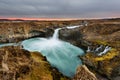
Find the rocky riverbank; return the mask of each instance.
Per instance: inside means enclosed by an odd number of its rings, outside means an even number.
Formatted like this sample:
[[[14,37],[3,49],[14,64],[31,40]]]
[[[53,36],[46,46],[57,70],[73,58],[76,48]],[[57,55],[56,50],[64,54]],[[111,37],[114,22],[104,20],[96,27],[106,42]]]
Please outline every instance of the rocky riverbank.
[[[88,26],[85,28],[81,29],[81,33],[85,35],[84,36],[83,39],[89,43],[88,46],[90,46],[94,48],[94,50],[96,46],[104,45],[105,46],[110,46],[111,48],[112,49],[105,54],[100,56],[98,56],[95,54],[91,52],[85,53],[87,54],[83,57],[82,57],[84,65],[85,64],[91,69],[97,73],[98,73],[103,76],[106,77],[111,80],[119,80],[120,78],[119,73],[120,73],[119,69],[120,67],[119,63],[120,65],[120,59],[119,61],[120,53],[120,24],[110,24],[106,23],[108,24],[97,24]]]
[[[119,63],[120,65],[119,55],[120,57],[120,24],[118,23],[112,24],[112,21],[111,23],[103,22],[104,23],[99,23],[89,24],[88,26],[84,26],[77,28],[70,30],[72,29],[67,29],[67,28],[60,31],[60,37],[61,39],[69,42],[79,47],[82,47],[86,52],[86,54],[82,57],[80,57],[85,65],[96,75],[99,80],[119,80],[120,78],[119,73],[120,73],[119,69],[120,67]],[[109,48],[109,50],[107,51],[102,50],[104,54],[102,56],[101,54],[103,53],[98,51],[96,54],[95,50],[98,50],[96,49],[102,45],[105,48]],[[87,51],[88,46],[90,48],[92,48],[92,51],[88,52]]]
[[[15,46],[11,46],[9,47],[4,47],[0,48],[0,56],[1,54],[0,59],[0,80],[70,80],[70,79],[64,76],[60,73],[55,68],[51,67],[49,63],[47,62],[45,57],[43,57],[40,53],[36,52],[29,52],[20,48],[21,47]]]
[[[96,78],[99,80],[119,80],[120,78],[120,59],[119,61],[120,55],[120,20],[118,19],[112,19],[110,20],[87,20],[88,24],[89,25],[84,25],[80,27],[73,29],[69,29],[65,28],[60,30],[59,34],[59,38],[65,41],[67,41],[79,47],[83,48],[86,53],[84,56],[80,57],[82,60],[83,64],[87,65],[86,66],[86,67],[79,67],[74,78],[74,80],[79,80],[81,76],[82,80],[96,80]],[[1,59],[0,66],[1,66],[0,73],[0,78],[3,80],[9,79],[30,80],[71,80],[60,73],[54,68],[53,69],[43,56],[36,52],[29,52],[19,48],[21,47],[3,47],[5,48],[0,48],[0,54],[2,55],[0,58]],[[13,42],[18,42],[23,40],[26,39],[34,37],[49,37],[52,35],[55,28],[68,26],[73,25],[79,25],[83,22],[81,21],[71,21],[61,22],[57,21],[49,22],[36,22],[32,21],[34,22],[0,22],[0,43]],[[94,52],[99,45],[107,46],[111,47],[110,51],[109,51],[104,54],[99,56],[93,52],[87,52],[88,47],[92,48]],[[84,78],[82,74],[87,74],[86,78]],[[85,71],[85,73],[79,72],[81,71]],[[91,73],[93,74],[95,75],[91,75]],[[87,66],[88,69],[86,69]],[[10,76],[13,75],[15,76]]]

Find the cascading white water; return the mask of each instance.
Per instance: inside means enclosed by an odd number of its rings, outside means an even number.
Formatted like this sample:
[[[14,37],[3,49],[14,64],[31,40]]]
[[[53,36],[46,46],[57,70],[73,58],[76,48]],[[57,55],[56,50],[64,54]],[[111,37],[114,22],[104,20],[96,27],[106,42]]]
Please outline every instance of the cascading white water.
[[[80,27],[82,25],[77,25],[79,26],[67,26],[66,28],[68,29],[72,29]]]
[[[60,72],[69,77],[73,77],[76,71],[76,69],[78,66],[82,64],[80,58],[79,60],[78,56],[84,54],[83,50],[67,42],[66,42],[59,40],[58,36],[60,35],[58,33],[61,28],[57,28],[59,29],[56,29],[52,37],[48,39],[46,38],[34,38],[27,40],[23,41],[22,44],[24,48],[25,49],[31,51],[36,51],[41,52],[44,57],[45,55],[47,59],[53,67],[56,67]]]
[[[61,28],[57,28],[59,29],[55,29],[54,33],[52,37],[54,39],[58,39],[59,35],[58,33]]]

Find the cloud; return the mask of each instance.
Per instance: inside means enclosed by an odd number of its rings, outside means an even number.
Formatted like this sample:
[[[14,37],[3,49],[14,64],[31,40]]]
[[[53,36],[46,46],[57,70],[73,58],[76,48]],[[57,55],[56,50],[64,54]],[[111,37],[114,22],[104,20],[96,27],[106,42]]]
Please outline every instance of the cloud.
[[[120,5],[119,6],[120,2],[119,0],[0,0],[0,16],[9,17],[55,17],[60,18],[58,17],[75,18],[89,18],[94,17],[92,18],[97,17],[104,17],[111,16],[109,17],[115,16],[117,16],[112,14],[119,14],[120,12],[120,7],[119,9]]]

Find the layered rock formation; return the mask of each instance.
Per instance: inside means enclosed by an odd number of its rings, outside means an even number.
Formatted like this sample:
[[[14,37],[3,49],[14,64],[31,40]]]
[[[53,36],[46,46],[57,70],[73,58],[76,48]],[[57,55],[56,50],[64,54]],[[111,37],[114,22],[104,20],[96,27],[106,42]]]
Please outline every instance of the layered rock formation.
[[[80,24],[81,21],[77,20],[79,21],[8,21],[4,22],[4,21],[2,22],[1,20],[0,25],[0,41],[1,43],[6,42],[4,43],[9,42],[17,42],[21,41],[25,39],[36,37],[48,37],[52,36],[54,30],[52,29],[60,27],[64,27],[68,25],[75,25]]]

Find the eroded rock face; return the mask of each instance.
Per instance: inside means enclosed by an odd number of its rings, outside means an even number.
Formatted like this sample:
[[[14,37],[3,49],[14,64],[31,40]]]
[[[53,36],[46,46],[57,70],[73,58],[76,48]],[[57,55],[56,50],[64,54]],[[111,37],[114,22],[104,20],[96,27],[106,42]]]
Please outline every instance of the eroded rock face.
[[[113,49],[106,54],[102,56],[98,56],[93,53],[87,53],[85,56],[81,57],[82,60],[84,64],[86,64],[90,70],[92,70],[101,75],[107,78],[113,80],[117,80],[114,78],[119,77],[120,73],[120,69],[119,71],[120,67],[120,58],[119,60],[120,56],[120,55],[118,51],[114,49]]]
[[[36,22],[17,22],[19,23],[15,22],[8,22],[4,23],[5,22],[1,23],[0,24],[0,32],[1,30],[0,35],[0,43],[16,42],[18,42],[29,38],[38,37],[49,37],[53,34],[54,30],[53,27],[46,28],[48,27],[46,25],[43,25],[43,27],[41,23],[36,23],[38,22],[34,23]]]
[[[112,24],[112,22],[110,23],[106,23],[92,24],[82,28],[80,31],[84,36],[82,37],[84,41],[85,41],[87,46],[92,46],[93,48],[100,45],[109,46],[113,47],[112,48],[110,51],[105,54],[101,56],[97,56],[96,54],[91,52],[92,53],[86,53],[86,55],[81,58],[84,64],[91,70],[97,74],[102,76],[103,77],[104,77],[111,80],[116,80],[120,79],[119,76],[120,62],[119,57],[120,59],[120,34],[119,36],[120,32],[120,24],[116,23],[118,24]]]
[[[0,80],[59,80],[61,79],[66,80],[70,80],[70,79],[64,76],[60,73],[59,74],[58,70],[50,66],[50,64],[45,60],[47,59],[40,54],[41,53],[35,52],[29,52],[20,48],[21,47],[15,46],[10,46],[8,47],[4,47],[0,48],[0,56],[1,54],[0,59]]]
[[[81,27],[84,27],[82,26],[79,27],[71,29],[64,28],[59,31],[59,38],[64,41],[70,42],[70,43],[83,49],[87,49],[87,47],[85,43],[84,42],[83,37],[82,39],[83,35],[83,33],[82,35],[80,31]]]
[[[75,76],[73,80],[98,80],[94,74],[89,70],[88,69],[85,65],[81,65],[83,66],[79,66],[77,69],[76,75]]]
[[[60,39],[67,41],[68,39],[69,41],[80,40],[81,37],[80,28],[77,28],[71,29],[64,28],[60,30],[59,34],[60,36],[59,35]]]

